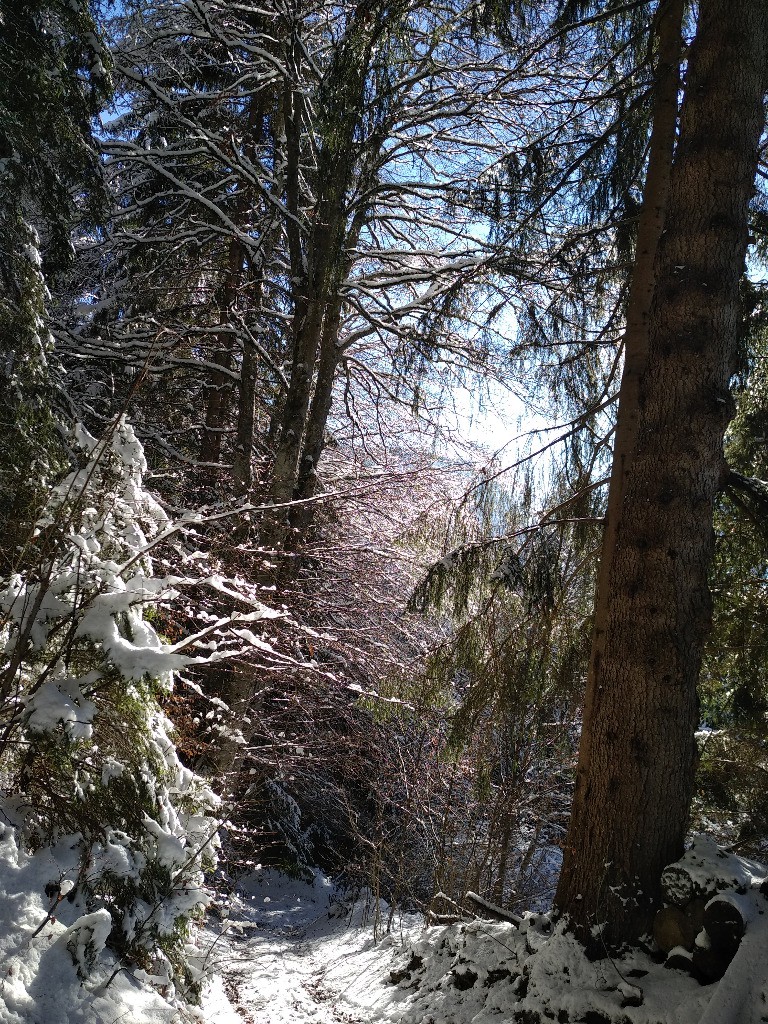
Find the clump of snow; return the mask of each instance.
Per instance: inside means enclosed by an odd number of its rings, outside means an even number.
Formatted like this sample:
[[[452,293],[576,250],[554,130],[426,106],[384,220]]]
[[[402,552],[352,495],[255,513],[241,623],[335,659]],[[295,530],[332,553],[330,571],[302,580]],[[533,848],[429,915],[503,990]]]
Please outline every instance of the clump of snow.
[[[127,833],[107,826],[103,840],[94,844],[90,851],[90,862],[94,873],[98,875],[108,874],[114,879],[139,880],[146,869],[147,857],[137,846],[136,842]]]
[[[680,859],[667,867],[662,874],[662,885],[669,902],[682,907],[695,898],[711,899],[716,893],[726,890],[734,890],[738,893],[746,893],[755,882],[762,881],[766,873],[765,867],[753,861],[725,852],[710,836],[698,835],[693,837],[691,845]]]
[[[104,908],[80,917],[65,931],[58,941],[64,944],[71,954],[79,977],[84,980],[90,976],[100,955],[104,949],[112,929],[112,919],[110,913]]]
[[[125,765],[111,756],[105,758],[102,769],[101,780],[103,785],[107,785],[113,779],[122,777],[126,769]]]
[[[73,741],[77,740],[90,739],[92,735],[92,722],[95,709],[94,703],[83,696],[78,681],[72,678],[58,680],[54,679],[43,684],[28,700],[26,706],[26,726],[32,732],[46,732],[56,730],[60,725],[65,736]]]

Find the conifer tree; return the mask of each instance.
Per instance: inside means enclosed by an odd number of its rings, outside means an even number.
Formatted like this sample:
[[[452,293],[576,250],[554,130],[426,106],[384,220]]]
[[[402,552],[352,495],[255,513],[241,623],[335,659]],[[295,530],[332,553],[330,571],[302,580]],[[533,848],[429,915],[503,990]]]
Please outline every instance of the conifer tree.
[[[80,218],[94,222],[103,194],[100,163],[92,135],[92,121],[109,91],[109,78],[94,16],[86,0],[2,0],[0,7],[0,289],[0,426],[4,439],[0,468],[0,534],[3,559],[12,564],[38,510],[44,488],[62,465],[54,421],[52,385],[48,363],[52,343],[46,321],[47,279],[71,259],[69,234],[78,205]]]
[[[728,387],[734,369],[740,330],[739,284],[747,246],[749,203],[754,189],[768,62],[768,13],[762,3],[744,0],[737,4],[706,0],[700,6],[696,36],[690,52],[664,230],[655,263],[647,365],[640,378],[637,398],[638,428],[616,530],[604,635],[592,639],[601,645],[600,657],[592,661],[578,769],[574,808],[556,902],[586,938],[596,924],[606,946],[636,939],[647,930],[651,911],[658,901],[661,869],[682,854],[695,777],[698,674],[712,612],[707,581],[712,555],[712,514],[717,493],[728,477],[721,446],[731,409]]]

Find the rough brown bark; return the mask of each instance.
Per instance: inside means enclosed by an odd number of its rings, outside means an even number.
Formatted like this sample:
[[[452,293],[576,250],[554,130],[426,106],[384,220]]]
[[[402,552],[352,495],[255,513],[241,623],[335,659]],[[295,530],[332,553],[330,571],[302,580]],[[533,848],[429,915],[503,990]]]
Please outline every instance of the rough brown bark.
[[[696,754],[694,735],[698,713],[696,685],[711,612],[707,578],[713,548],[712,511],[725,471],[721,441],[732,409],[728,391],[740,321],[739,286],[747,245],[748,205],[754,186],[768,51],[768,7],[760,0],[701,0],[697,35],[691,49],[664,234],[657,253],[647,364],[638,392],[639,423],[634,450],[627,473],[609,584],[604,646],[594,665],[592,709],[584,740],[588,755],[580,759],[577,797],[566,844],[556,904],[585,939],[596,924],[607,947],[636,940],[650,929],[652,911],[659,899],[661,869],[681,854],[693,788]]]
[[[592,645],[583,713],[583,733],[578,780],[583,779],[581,764],[588,762],[590,727],[595,689],[595,666],[601,659],[605,641],[611,568],[627,478],[639,426],[639,382],[647,363],[649,339],[649,320],[653,294],[655,257],[665,222],[677,125],[684,0],[660,0],[655,25],[658,51],[652,103],[648,163],[638,224],[634,265],[630,282],[623,341],[624,361],[619,396],[605,524],[596,589]],[[575,803],[583,797],[583,787],[577,783]]]

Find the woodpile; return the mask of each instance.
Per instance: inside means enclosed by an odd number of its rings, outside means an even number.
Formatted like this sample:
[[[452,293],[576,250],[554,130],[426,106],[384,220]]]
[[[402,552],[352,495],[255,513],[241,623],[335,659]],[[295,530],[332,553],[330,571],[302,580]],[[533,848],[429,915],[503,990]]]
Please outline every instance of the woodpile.
[[[699,849],[693,848],[679,861],[665,869],[662,878],[662,887],[667,905],[656,914],[652,935],[658,948],[667,955],[664,966],[688,971],[703,983],[713,982],[721,978],[734,958],[751,919],[757,914],[768,913],[768,879],[756,877],[749,870],[752,865],[713,847],[702,850],[700,843]]]

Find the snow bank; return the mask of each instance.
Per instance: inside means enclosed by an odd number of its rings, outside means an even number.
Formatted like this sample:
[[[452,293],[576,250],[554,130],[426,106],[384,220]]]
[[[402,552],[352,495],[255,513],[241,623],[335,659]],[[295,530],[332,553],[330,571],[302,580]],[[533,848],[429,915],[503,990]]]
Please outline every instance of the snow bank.
[[[0,988],[0,1024],[112,1024],[117,1020],[156,1024],[179,1022],[178,1009],[162,998],[157,992],[139,984],[128,971],[119,971],[109,985],[105,985],[120,965],[104,945],[112,922],[106,909],[87,914],[78,901],[63,899],[53,907],[57,896],[46,897],[45,890],[76,879],[78,854],[69,841],[31,855],[18,849],[14,829],[0,825],[0,960],[3,966]],[[83,982],[73,956],[90,965],[90,976]]]

